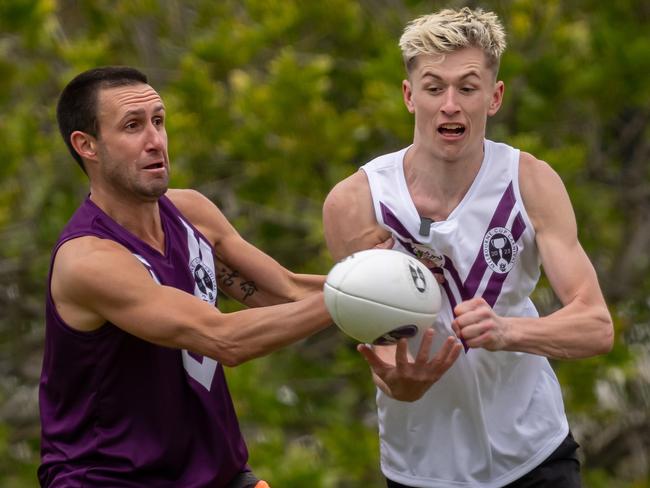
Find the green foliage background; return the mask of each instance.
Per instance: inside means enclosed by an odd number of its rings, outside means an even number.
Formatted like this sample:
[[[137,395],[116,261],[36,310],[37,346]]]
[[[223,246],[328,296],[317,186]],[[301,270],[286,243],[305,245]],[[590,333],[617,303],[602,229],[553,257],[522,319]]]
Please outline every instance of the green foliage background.
[[[332,263],[323,244],[320,207],[330,187],[373,157],[409,144],[413,123],[401,100],[402,64],[396,44],[404,24],[414,16],[444,7],[479,6],[499,12],[507,28],[509,47],[502,63],[501,77],[506,83],[505,105],[489,127],[489,136],[522,148],[549,162],[564,178],[575,206],[582,241],[597,269],[617,327],[616,349],[608,356],[554,364],[562,383],[574,433],[582,445],[586,487],[650,487],[650,281],[648,248],[650,243],[650,82],[650,4],[644,0],[507,1],[445,2],[394,0],[240,0],[0,0],[0,325],[0,487],[35,487],[38,450],[37,384],[43,333],[43,294],[50,249],[58,233],[87,191],[85,178],[68,155],[56,129],[54,110],[57,94],[77,72],[97,65],[126,64],[142,68],[166,101],[174,186],[195,187],[216,202],[247,239],[296,271],[326,273]],[[251,465],[275,487],[383,487],[379,473],[374,394],[367,368],[352,344],[333,328],[282,351],[226,372],[251,452]],[[558,306],[550,288],[543,282],[534,298],[543,314]],[[224,302],[225,310],[233,310],[236,304]]]

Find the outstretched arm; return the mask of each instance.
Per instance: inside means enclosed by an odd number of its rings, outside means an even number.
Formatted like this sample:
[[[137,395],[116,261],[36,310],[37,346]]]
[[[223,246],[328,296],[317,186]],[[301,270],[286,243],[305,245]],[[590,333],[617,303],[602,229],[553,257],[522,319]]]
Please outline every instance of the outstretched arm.
[[[266,306],[295,301],[322,290],[325,276],[294,273],[282,266],[274,259],[242,238],[216,205],[200,193],[192,190],[170,190],[167,195],[180,210],[209,240],[215,251],[215,263],[220,289],[231,297],[250,307]]]
[[[267,306],[224,314],[211,305],[182,290],[157,284],[137,259],[127,249],[112,241],[88,236],[70,240],[61,246],[54,260],[51,288],[57,311],[70,326],[82,331],[95,330],[107,321],[140,338],[164,346],[186,349],[215,359],[229,366],[266,354],[305,337],[331,324],[331,319],[325,308],[322,291],[324,276],[294,274],[261,251],[242,239],[215,205],[197,192],[184,190],[170,190],[169,196],[184,214],[210,241],[223,266],[227,267],[232,283],[224,283],[223,273],[221,287],[233,284],[234,295],[248,305]]]
[[[558,175],[546,163],[522,152],[520,166],[520,187],[525,206],[536,232],[536,240],[545,272],[554,291],[563,305],[558,311],[542,318],[506,318],[497,316],[484,300],[477,298],[459,304],[455,310],[457,316],[452,325],[469,347],[481,347],[492,350],[522,351],[554,358],[581,358],[609,352],[613,342],[613,328],[611,318],[603,297],[594,268],[579,242],[574,212],[564,185]]]
[[[58,251],[54,263],[52,277],[52,294],[59,314],[71,327],[83,331],[95,330],[108,321],[140,339],[164,346],[184,349],[213,358],[228,366],[233,366],[253,358],[264,355],[309,335],[329,325],[331,320],[325,308],[322,292],[315,293],[296,302],[223,314],[213,306],[192,295],[176,288],[157,284],[137,259],[126,249],[113,241],[91,237],[82,237],[65,242]]]

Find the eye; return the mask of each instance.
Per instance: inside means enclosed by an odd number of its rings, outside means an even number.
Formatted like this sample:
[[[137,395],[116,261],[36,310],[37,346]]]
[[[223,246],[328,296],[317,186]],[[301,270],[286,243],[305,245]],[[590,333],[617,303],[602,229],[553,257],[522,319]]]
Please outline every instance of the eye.
[[[124,127],[128,130],[133,130],[137,129],[138,125],[139,125],[137,121],[133,120],[126,123]]]
[[[442,92],[442,88],[438,86],[430,86],[426,88],[425,88],[427,92],[434,94],[438,94]]]
[[[476,89],[474,86],[464,86],[459,90],[463,93],[471,93],[477,90]]]
[[[164,126],[164,118],[162,117],[154,117],[153,122],[154,125],[159,126]]]

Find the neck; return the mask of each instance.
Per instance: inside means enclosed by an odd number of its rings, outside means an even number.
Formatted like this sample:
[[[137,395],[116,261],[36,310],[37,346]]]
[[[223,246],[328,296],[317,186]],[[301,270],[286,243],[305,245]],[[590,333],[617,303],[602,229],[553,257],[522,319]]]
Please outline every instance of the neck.
[[[452,211],[462,200],[471,186],[479,171],[483,160],[483,149],[475,157],[452,160],[445,160],[436,158],[414,145],[407,152],[404,159],[404,172],[407,186],[412,199],[420,215],[438,221],[445,220]]]
[[[109,194],[91,186],[90,199],[118,224],[143,241],[163,254],[165,239],[160,216],[158,199],[146,200],[139,200],[132,198],[115,197],[113,194]]]

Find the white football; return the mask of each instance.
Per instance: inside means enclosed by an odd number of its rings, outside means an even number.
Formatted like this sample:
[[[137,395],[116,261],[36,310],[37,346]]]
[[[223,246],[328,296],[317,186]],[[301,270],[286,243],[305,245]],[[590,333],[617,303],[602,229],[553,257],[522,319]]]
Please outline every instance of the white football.
[[[391,344],[403,337],[410,338],[420,334],[427,328],[432,326],[441,306],[440,288],[432,273],[420,261],[400,251],[385,249],[371,249],[352,254],[332,267],[328,275],[324,287],[325,304],[333,320],[343,332],[360,342],[379,345]]]

